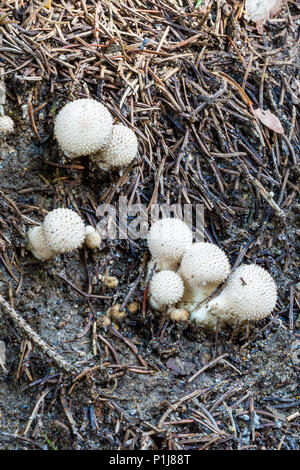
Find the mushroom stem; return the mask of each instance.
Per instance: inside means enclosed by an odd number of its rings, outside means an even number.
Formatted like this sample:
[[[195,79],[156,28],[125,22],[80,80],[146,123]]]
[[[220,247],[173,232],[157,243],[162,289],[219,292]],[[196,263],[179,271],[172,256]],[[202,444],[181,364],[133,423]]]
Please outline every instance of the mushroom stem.
[[[222,292],[218,297],[210,300],[211,301],[206,302],[197,309],[192,312],[190,319],[202,324],[210,326],[215,326],[217,322],[218,318],[222,318],[222,314],[227,309],[228,300]]]
[[[198,304],[202,302],[209,297],[212,292],[218,287],[219,283],[214,283],[204,282],[200,284],[196,285],[192,285],[184,279],[184,283],[185,287],[184,294],[181,300],[178,305],[178,308],[182,308],[187,310],[190,312],[194,311],[197,308]],[[183,277],[179,269],[177,273]]]

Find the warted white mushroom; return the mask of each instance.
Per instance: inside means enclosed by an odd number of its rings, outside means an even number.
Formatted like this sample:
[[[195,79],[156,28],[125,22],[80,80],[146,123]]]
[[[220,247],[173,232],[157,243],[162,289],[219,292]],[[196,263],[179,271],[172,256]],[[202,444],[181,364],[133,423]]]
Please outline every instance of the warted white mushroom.
[[[68,157],[73,158],[92,154],[98,152],[108,141],[111,136],[113,124],[113,119],[110,113],[104,105],[93,99],[78,99],[65,105],[58,114],[55,120],[54,133],[60,147]]]
[[[196,322],[211,325],[215,325],[218,319],[221,323],[237,324],[247,322],[251,323],[262,319],[269,315],[275,307],[277,299],[277,290],[276,285],[271,275],[264,269],[256,265],[252,264],[239,266],[230,276],[226,285],[219,295],[205,303],[191,314],[191,320],[195,320]]]
[[[227,277],[230,271],[230,265],[226,254],[215,244],[204,242],[199,242],[191,245],[186,251],[182,259],[178,272],[184,280],[185,288],[185,292],[182,300],[179,306],[191,312],[196,308],[198,303],[202,301],[210,295]]]

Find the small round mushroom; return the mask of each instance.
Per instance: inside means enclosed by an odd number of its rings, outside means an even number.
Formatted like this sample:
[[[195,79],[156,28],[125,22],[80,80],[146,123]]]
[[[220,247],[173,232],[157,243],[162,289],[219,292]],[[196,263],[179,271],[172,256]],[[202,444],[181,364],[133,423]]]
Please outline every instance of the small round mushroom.
[[[52,249],[60,253],[69,252],[79,247],[83,244],[85,237],[85,226],[80,216],[73,210],[65,208],[59,208],[48,213],[44,220],[43,227],[46,241]]]
[[[179,322],[184,322],[188,321],[190,317],[190,313],[186,310],[185,309],[172,307],[169,312],[169,318],[174,321]]]
[[[128,166],[133,161],[137,154],[138,144],[137,138],[134,132],[129,128],[120,123],[112,127],[112,133],[109,140],[92,159],[101,169],[106,171],[112,169],[110,168]]]
[[[0,117],[0,134],[4,134],[5,135],[13,132],[14,128],[14,123],[12,119],[8,116],[7,115],[3,115],[1,116]]]
[[[86,244],[88,248],[95,250],[95,249],[100,248],[101,242],[101,238],[99,233],[93,226],[89,225],[85,227],[85,244]]]
[[[154,310],[163,311],[166,306],[170,306],[176,304],[181,298],[183,294],[184,290],[184,286],[183,282],[181,278],[178,274],[173,271],[165,270],[155,274],[150,282],[149,289],[149,304]]]
[[[192,244],[186,251],[182,259],[178,272],[184,280],[185,288],[185,292],[182,300],[180,303],[180,307],[184,308],[191,312],[196,308],[198,304],[206,298],[228,277],[230,270],[230,265],[226,255],[216,244],[205,242],[198,242]]]
[[[74,210],[63,208],[50,211],[45,218],[42,226],[30,229],[28,233],[28,240],[27,249],[30,250],[35,257],[43,261],[50,259],[59,253],[69,252],[79,247],[83,244],[85,237],[85,228],[84,223],[79,215]]]
[[[191,314],[191,320],[213,326],[218,320],[222,322],[234,325],[247,322],[249,323],[261,320],[270,314],[275,307],[277,299],[277,289],[273,278],[266,270],[254,264],[242,265],[235,270],[230,276],[227,283],[224,288],[218,296],[205,303]]]
[[[155,222],[151,227],[147,237],[148,247],[152,255],[152,259],[148,267],[148,271],[156,262],[157,266],[156,271],[167,270],[171,270],[176,271],[186,250],[192,243],[193,239],[193,235],[188,225],[179,219],[166,217]]]
[[[112,132],[113,120],[112,116],[105,106],[97,101],[92,99],[78,99],[65,105],[58,114],[55,120],[54,133],[60,147],[68,157],[73,158],[92,154],[98,152],[102,146],[108,142]]]
[[[109,318],[113,320],[122,320],[126,315],[126,311],[124,310],[120,311],[121,304],[115,304],[108,310],[107,314],[108,318]]]

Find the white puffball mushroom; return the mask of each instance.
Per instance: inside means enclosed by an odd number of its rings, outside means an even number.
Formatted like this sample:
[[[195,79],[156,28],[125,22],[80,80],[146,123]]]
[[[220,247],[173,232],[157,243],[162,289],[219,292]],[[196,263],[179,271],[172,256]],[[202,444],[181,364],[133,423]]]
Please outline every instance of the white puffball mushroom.
[[[230,272],[230,265],[226,255],[216,244],[205,242],[197,242],[188,247],[182,259],[178,272],[184,280],[185,288],[185,292],[182,300],[180,306],[191,312],[196,308],[198,304],[210,295],[228,276]]]
[[[79,247],[83,244],[85,237],[85,226],[83,221],[79,215],[73,210],[65,208],[59,208],[48,213],[44,220],[43,227],[46,241],[51,248],[52,249],[60,253],[69,252]]]
[[[60,208],[52,211],[47,214],[42,225],[29,230],[27,249],[31,251],[34,256],[39,259],[45,261],[55,256],[55,254],[69,252],[79,247],[83,244],[85,237],[85,226],[80,216],[73,210],[64,208]]]
[[[35,258],[40,259],[38,260],[44,261],[48,260],[56,256],[57,252],[51,249],[47,243],[45,239],[44,233],[43,226],[40,226],[32,228],[28,231],[28,241],[26,247],[28,251],[31,251]]]
[[[155,274],[150,282],[149,289],[149,303],[152,308],[159,311],[163,311],[166,306],[170,306],[176,304],[181,298],[183,294],[184,290],[184,286],[183,282],[181,278],[178,274],[173,271],[165,270]]]
[[[219,295],[205,303],[191,314],[191,320],[210,325],[215,325],[218,319],[222,322],[235,325],[246,322],[250,323],[261,320],[270,314],[275,307],[277,299],[277,288],[274,280],[270,274],[265,269],[253,264],[248,265],[242,265],[235,270],[229,277],[226,285]]]
[[[89,225],[85,227],[85,244],[86,244],[88,248],[95,250],[95,249],[100,248],[101,243],[101,239],[100,235],[96,229],[93,226]]]
[[[137,154],[138,147],[138,143],[136,135],[130,128],[125,126],[122,124],[113,125],[111,135],[108,141],[92,159],[101,169],[107,171],[115,167],[121,167],[128,166],[133,161]]]
[[[0,115],[0,134],[4,134],[5,135],[13,132],[14,128],[14,122],[10,117],[6,115],[2,115],[1,117]]]
[[[74,158],[95,153],[99,151],[102,146],[106,144],[110,137],[112,132],[113,122],[112,116],[105,106],[97,101],[92,99],[78,99],[65,105],[58,114],[55,120],[54,133],[60,147],[68,157]]]
[[[193,235],[188,225],[179,219],[166,217],[155,222],[150,229],[147,238],[148,247],[152,255],[152,259],[149,266],[154,263],[157,263],[157,271],[164,270],[177,270],[184,254],[186,250],[192,243],[193,239]]]

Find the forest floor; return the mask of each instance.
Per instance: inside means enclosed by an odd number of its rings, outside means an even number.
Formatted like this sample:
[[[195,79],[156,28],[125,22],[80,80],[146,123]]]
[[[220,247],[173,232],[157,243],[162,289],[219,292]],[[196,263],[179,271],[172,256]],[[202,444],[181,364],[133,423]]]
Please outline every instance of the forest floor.
[[[0,10],[0,78],[6,85],[5,113],[15,121],[15,131],[0,141],[0,294],[56,354],[52,358],[0,304],[0,449],[205,449],[216,450],[271,449],[300,450],[300,390],[299,243],[300,227],[299,176],[299,124],[296,119],[299,102],[299,7],[296,1],[285,1],[281,13],[266,23],[261,32],[245,16],[242,1],[201,2],[180,0],[24,1],[7,0]],[[152,311],[144,302],[143,268],[149,255],[145,240],[103,240],[100,251],[93,252],[85,248],[40,263],[26,249],[27,229],[42,222],[48,211],[61,206],[76,210],[88,224],[97,225],[97,207],[104,203],[117,207],[120,196],[127,198],[129,207],[140,202],[149,211],[154,204],[200,204],[204,205],[205,239],[225,249],[233,268],[242,263],[256,263],[270,271],[278,286],[278,303],[272,315],[247,330],[210,332],[189,322],[175,323]],[[116,120],[133,128],[139,140],[139,156],[128,168],[105,173],[95,169],[87,157],[69,161],[59,149],[53,135],[54,117],[66,102],[83,97],[98,99],[110,110]],[[125,316],[103,327],[103,317],[115,303],[127,312]],[[277,126],[275,133],[269,121],[263,124],[255,112],[258,108],[271,111]],[[119,285],[110,289],[101,280],[103,275],[116,276]],[[59,357],[72,366],[65,368]]]

